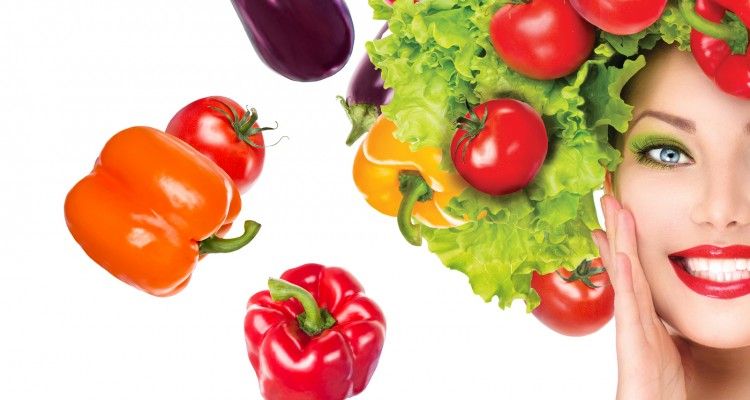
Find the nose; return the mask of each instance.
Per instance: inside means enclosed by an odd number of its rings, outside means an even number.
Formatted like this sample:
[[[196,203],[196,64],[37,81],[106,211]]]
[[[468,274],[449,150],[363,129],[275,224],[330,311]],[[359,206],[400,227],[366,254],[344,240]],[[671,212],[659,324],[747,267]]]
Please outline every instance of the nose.
[[[717,230],[747,226],[750,222],[750,187],[745,170],[730,167],[726,168],[716,168],[708,172],[707,184],[702,188],[702,195],[690,214],[694,223],[701,225],[708,225]]]

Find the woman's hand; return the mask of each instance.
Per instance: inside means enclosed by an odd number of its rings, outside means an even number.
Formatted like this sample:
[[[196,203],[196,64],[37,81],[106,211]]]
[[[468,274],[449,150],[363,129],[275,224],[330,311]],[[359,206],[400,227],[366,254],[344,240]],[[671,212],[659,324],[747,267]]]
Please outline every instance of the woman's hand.
[[[670,336],[665,326],[655,311],[651,293],[639,260],[637,249],[634,219],[631,213],[620,206],[619,202],[612,195],[604,195],[602,199],[602,207],[605,217],[606,232],[596,229],[592,234],[614,287],[615,297],[616,342],[618,366],[617,400],[657,400],[686,399],[686,376],[683,364],[688,358],[685,343],[682,339]],[[681,354],[685,352],[685,360]]]

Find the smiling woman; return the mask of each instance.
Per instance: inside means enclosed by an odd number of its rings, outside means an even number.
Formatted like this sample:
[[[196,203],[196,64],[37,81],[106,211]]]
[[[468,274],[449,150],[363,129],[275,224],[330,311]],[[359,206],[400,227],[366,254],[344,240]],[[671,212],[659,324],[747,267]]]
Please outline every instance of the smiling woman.
[[[635,108],[629,130],[623,135],[613,135],[614,146],[622,152],[623,159],[613,176],[608,173],[603,201],[608,234],[599,231],[594,234],[615,285],[619,375],[618,398],[666,398],[727,399],[750,398],[750,318],[750,187],[746,183],[750,170],[750,102],[727,94],[705,76],[690,54],[669,46],[661,46],[649,53],[647,66],[629,83],[622,97]]]

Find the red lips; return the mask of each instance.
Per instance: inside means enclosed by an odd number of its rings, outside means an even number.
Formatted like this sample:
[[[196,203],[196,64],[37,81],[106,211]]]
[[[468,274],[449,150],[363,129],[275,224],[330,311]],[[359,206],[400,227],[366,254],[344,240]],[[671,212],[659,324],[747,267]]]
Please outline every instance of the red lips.
[[[692,290],[701,295],[713,298],[724,299],[730,299],[750,294],[750,279],[746,279],[729,282],[716,282],[690,275],[682,264],[676,259],[693,258],[711,258],[716,259],[739,258],[750,258],[750,246],[736,245],[723,248],[709,245],[698,246],[679,252],[671,254],[669,258],[678,276],[683,283]]]
[[[750,246],[738,245],[729,246],[724,248],[710,245],[701,245],[676,253],[670,254],[670,257],[693,258],[746,258],[750,259]]]

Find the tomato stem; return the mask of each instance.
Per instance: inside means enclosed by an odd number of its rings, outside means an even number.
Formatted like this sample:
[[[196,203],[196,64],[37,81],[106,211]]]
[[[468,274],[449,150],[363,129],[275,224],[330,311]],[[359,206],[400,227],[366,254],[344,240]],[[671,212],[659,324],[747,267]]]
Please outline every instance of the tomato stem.
[[[226,108],[230,109],[231,115],[225,110],[217,107],[209,107],[212,109],[222,114],[231,124],[238,138],[252,147],[257,148],[263,148],[273,146],[279,143],[285,136],[281,138],[275,143],[269,146],[260,145],[254,142],[251,137],[254,135],[260,134],[264,131],[278,129],[278,122],[275,122],[276,126],[274,127],[258,127],[252,126],[257,123],[258,115],[256,109],[252,108],[246,109],[246,112],[241,116],[238,115],[234,108],[226,104],[222,103]]]
[[[199,250],[200,254],[219,253],[226,253],[238,250],[248,244],[257,234],[260,229],[261,225],[255,221],[249,220],[244,221],[244,231],[242,235],[238,237],[229,239],[221,238],[215,235],[210,236],[210,237],[199,242]]]
[[[466,155],[469,145],[469,143],[477,137],[485,127],[488,116],[486,106],[484,115],[480,118],[467,101],[466,104],[470,114],[469,118],[463,117],[459,117],[457,120],[457,128],[466,131],[459,140],[456,145],[456,152],[463,145],[461,161],[465,160]]]
[[[563,277],[558,271],[556,271],[558,275],[564,280],[569,283],[580,280],[584,284],[591,289],[595,289],[600,287],[591,282],[590,277],[606,271],[605,268],[591,268],[591,260],[586,259],[582,261],[579,265],[568,278]]]
[[[284,301],[293,298],[299,301],[305,311],[296,317],[301,329],[310,336],[314,336],[335,325],[336,321],[332,315],[324,308],[320,308],[316,300],[310,292],[299,286],[284,280],[279,279],[269,278],[268,285],[271,296],[274,301]]]
[[[402,171],[399,175],[399,189],[403,195],[400,205],[397,217],[397,221],[399,229],[406,240],[411,244],[417,246],[421,245],[422,241],[421,234],[421,225],[412,223],[413,210],[417,201],[423,202],[431,199],[433,194],[432,190],[421,175],[416,171]]]

